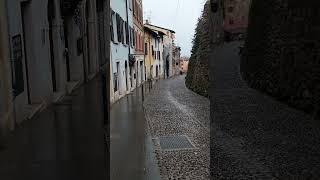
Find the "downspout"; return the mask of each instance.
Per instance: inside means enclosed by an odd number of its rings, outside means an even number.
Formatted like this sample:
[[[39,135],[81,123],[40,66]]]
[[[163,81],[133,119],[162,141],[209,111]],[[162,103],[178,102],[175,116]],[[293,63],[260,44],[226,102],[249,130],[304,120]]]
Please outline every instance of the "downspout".
[[[129,26],[130,28],[129,24],[129,20],[128,15],[129,17],[128,13],[129,9],[128,11],[128,0],[126,0],[126,16],[127,20],[128,32],[129,30]],[[129,68],[131,68],[129,64],[131,51],[130,49],[131,45],[130,39],[129,37],[128,52],[129,50],[128,57],[128,62]],[[127,35],[126,37],[128,37]],[[129,71],[130,73],[130,70]]]

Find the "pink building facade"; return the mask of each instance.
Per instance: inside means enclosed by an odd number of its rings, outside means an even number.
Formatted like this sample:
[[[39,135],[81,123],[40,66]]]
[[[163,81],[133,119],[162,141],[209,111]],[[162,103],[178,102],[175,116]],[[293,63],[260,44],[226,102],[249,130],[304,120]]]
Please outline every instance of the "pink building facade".
[[[224,3],[224,15],[223,28],[226,33],[237,34],[246,32],[246,31],[248,24],[249,9],[250,9],[251,0],[225,0]]]
[[[180,69],[180,74],[182,74],[187,73],[188,69],[188,67],[189,59],[187,58],[181,58],[180,61],[179,68],[180,66],[179,71]]]

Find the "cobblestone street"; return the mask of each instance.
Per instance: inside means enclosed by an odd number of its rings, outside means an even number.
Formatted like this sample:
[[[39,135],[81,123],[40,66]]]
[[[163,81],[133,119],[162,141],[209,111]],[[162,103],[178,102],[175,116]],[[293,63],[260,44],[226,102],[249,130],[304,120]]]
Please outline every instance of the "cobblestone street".
[[[153,89],[146,98],[144,104],[145,114],[153,141],[160,170],[161,179],[165,180],[170,179],[191,179],[196,180],[209,179],[209,166],[210,162],[209,149],[210,146],[209,141],[210,127],[209,115],[210,107],[209,100],[187,89],[185,85],[185,76],[180,76],[167,80],[162,80],[155,84]],[[185,148],[168,150],[160,146],[161,138],[172,137],[178,137],[180,136],[187,136],[194,148],[184,149]],[[176,144],[180,142],[172,142],[172,144]]]
[[[268,96],[248,87],[242,79],[240,75],[240,59],[238,53],[239,42],[228,43],[216,48],[210,66],[211,85],[210,94],[212,123],[211,124],[211,171],[213,179],[320,179],[320,152],[319,154],[320,145],[319,122],[313,120],[311,116],[288,106]]]

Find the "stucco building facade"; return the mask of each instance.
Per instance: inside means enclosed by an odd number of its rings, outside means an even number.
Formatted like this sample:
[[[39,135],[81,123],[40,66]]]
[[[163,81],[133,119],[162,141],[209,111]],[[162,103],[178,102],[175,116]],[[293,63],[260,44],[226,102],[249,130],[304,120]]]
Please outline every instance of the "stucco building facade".
[[[163,71],[164,75],[163,77],[166,78],[171,77],[175,74],[175,70],[174,65],[175,67],[175,63],[173,60],[173,52],[175,36],[174,37],[175,32],[172,30],[165,28],[149,24],[148,21],[145,23],[145,27],[149,28],[154,31],[161,35],[162,39],[161,44],[162,42],[162,47],[159,48],[162,49],[163,49],[163,53],[161,55],[160,62],[162,61],[163,61],[163,65],[160,63]]]
[[[8,28],[9,60],[10,64],[8,70],[11,78],[9,78],[12,89],[12,104],[14,124],[20,124],[25,120],[33,117],[33,115],[45,108],[50,104],[57,101],[83,83],[90,80],[96,76],[100,69],[106,62],[107,58],[106,54],[108,47],[103,44],[108,39],[106,35],[108,28],[98,23],[98,19],[103,22],[106,18],[105,14],[109,13],[109,2],[105,0],[34,0],[30,1],[20,0],[6,0],[6,7],[7,11],[2,18],[6,17]]]
[[[137,75],[136,76],[136,86],[138,86],[142,84],[145,80],[146,79],[145,72],[144,53],[144,36],[143,15],[143,11],[142,0],[130,0],[132,1],[133,19],[133,24],[134,32],[133,30],[134,40],[134,51],[131,53],[135,59],[135,70]]]
[[[250,9],[251,0],[225,0],[223,1],[224,7],[224,16],[223,27],[225,32],[227,36],[232,36],[229,38],[237,38],[233,36],[236,36],[240,34],[246,33],[246,31],[248,24],[249,9]]]
[[[111,0],[111,10],[112,8],[111,17],[111,43],[111,54],[110,52],[111,60],[111,79],[110,84],[111,92],[110,90],[111,95],[110,99],[111,103],[113,103],[130,92],[136,85],[135,81],[137,77],[136,67],[136,63],[130,56],[131,52],[134,52],[133,33],[129,33],[133,31],[133,11],[132,4],[131,0],[120,1],[116,0]]]

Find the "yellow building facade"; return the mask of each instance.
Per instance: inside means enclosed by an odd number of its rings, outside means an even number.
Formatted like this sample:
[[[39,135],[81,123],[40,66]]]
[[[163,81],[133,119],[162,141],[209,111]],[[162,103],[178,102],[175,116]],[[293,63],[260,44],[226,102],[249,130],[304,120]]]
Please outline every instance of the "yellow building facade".
[[[152,36],[150,32],[146,31],[145,32],[144,36],[145,48],[145,59],[146,75],[147,79],[151,79],[152,75],[151,77],[151,71],[152,67],[151,66],[153,63],[153,57],[151,51],[152,53],[151,43],[152,45]]]
[[[144,38],[145,46],[145,59],[146,75],[147,79],[156,79],[160,76],[158,75],[156,75],[155,68],[156,67],[152,67],[157,63],[154,61],[158,61],[157,58],[156,53],[155,55],[154,51],[156,47],[154,45],[155,41],[159,41],[159,37],[158,33],[154,31],[147,27],[144,27]],[[159,47],[161,45],[160,43]]]

